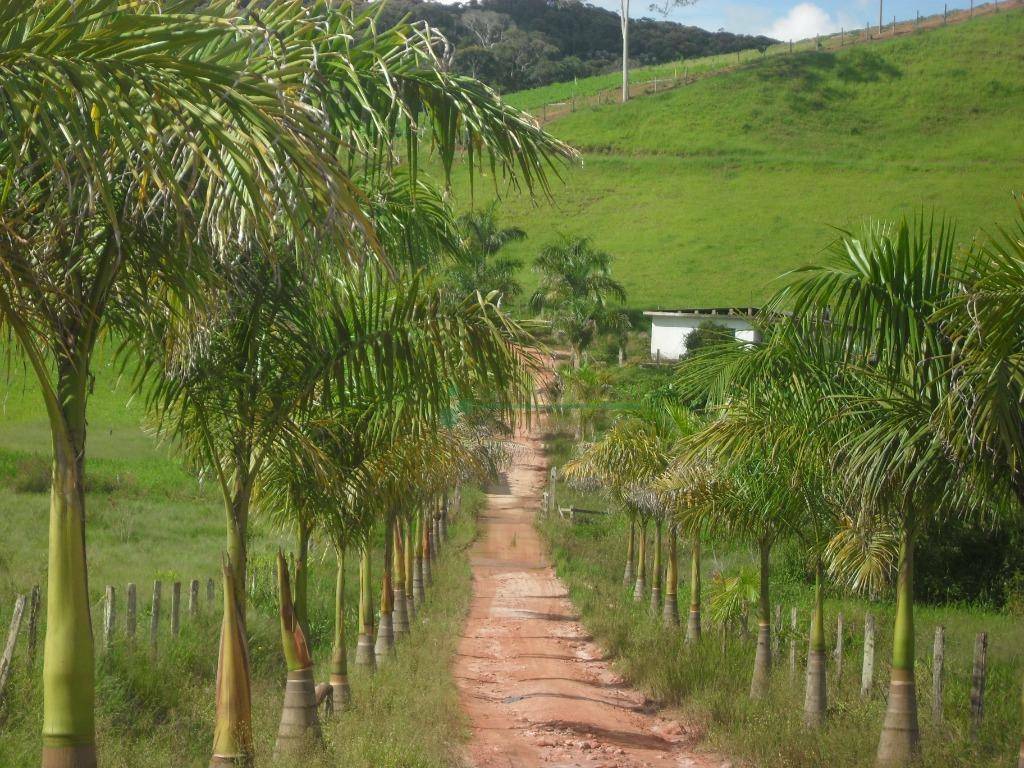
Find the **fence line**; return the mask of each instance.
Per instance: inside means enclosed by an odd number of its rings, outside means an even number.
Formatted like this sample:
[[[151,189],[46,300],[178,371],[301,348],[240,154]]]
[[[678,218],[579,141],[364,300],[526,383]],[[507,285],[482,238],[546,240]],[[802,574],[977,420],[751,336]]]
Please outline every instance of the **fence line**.
[[[865,27],[847,30],[843,27],[839,33],[796,41],[784,41],[763,50],[751,49],[703,57],[697,61],[711,60],[706,70],[690,73],[688,63],[684,61],[674,68],[672,75],[633,81],[629,84],[630,98],[686,86],[707,78],[734,71],[746,63],[774,55],[788,55],[814,50],[835,50],[849,46],[891,39],[949,24],[961,23],[977,16],[987,15],[1005,10],[1024,7],[1024,0],[991,0],[993,1],[965,9],[945,9],[943,13],[921,16],[919,10],[914,18],[898,22],[894,17],[892,22],[880,27],[869,23]],[[581,107],[621,103],[621,84],[589,94],[573,94],[568,98],[527,109],[542,125],[574,112]]]

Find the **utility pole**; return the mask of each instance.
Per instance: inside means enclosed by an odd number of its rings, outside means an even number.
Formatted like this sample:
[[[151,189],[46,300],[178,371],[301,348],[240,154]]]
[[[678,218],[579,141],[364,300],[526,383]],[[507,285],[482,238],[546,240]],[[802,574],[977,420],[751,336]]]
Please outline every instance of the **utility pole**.
[[[878,27],[879,35],[883,34],[883,6],[884,0],[879,0],[879,20]]]
[[[629,0],[620,0],[621,6],[621,18],[620,18],[622,37],[622,102],[625,103],[629,98],[629,31],[628,27],[629,19]]]

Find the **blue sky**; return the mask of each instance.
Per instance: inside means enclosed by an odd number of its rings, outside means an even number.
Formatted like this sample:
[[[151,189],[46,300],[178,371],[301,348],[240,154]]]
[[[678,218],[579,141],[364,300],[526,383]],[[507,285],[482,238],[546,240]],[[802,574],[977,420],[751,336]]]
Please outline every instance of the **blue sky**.
[[[819,33],[838,32],[842,27],[853,29],[878,24],[879,0],[737,0],[700,0],[691,6],[672,9],[668,15],[669,19],[711,30],[724,29],[731,32],[768,35],[781,40],[807,38]],[[918,11],[924,16],[942,12],[944,3],[940,0],[884,0],[884,18],[887,23],[895,16],[900,20],[913,19]],[[654,1],[663,6],[666,0],[630,0],[630,16],[661,18],[660,14],[649,9]],[[621,0],[585,0],[592,4],[619,12]],[[966,8],[971,0],[950,0],[950,8]],[[455,2],[459,0],[439,0],[443,2]]]
[[[863,28],[866,23],[877,24],[879,11],[878,0],[764,0],[757,2],[750,0],[700,0],[694,5],[670,11],[668,18],[712,30],[722,28],[731,32],[766,34],[779,39],[798,39],[845,28]],[[944,2],[932,0],[884,0],[884,16],[888,22],[894,15],[900,20],[914,18],[919,10],[922,16],[942,12]],[[635,17],[645,16],[659,18],[659,14],[649,10],[652,0],[630,0],[630,16]],[[589,0],[592,4],[619,11],[619,0]],[[967,7],[969,0],[950,1],[950,7]]]

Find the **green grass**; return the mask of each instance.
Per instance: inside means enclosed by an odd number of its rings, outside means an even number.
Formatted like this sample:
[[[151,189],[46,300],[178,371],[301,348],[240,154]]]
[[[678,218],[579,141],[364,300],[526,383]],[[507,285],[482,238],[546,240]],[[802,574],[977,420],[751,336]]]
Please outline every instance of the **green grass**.
[[[542,106],[579,99],[582,103],[587,98],[606,91],[621,89],[621,71],[616,71],[571,82],[554,83],[549,85],[505,95],[504,99],[513,106],[539,114]],[[731,54],[722,54],[635,68],[630,70],[630,84],[635,86],[657,80],[676,80],[686,76],[716,71],[761,58],[761,53],[753,49]],[[782,51],[782,46],[772,46],[767,55]]]
[[[354,706],[324,724],[327,754],[309,765],[378,768],[440,768],[456,763],[455,752],[467,735],[450,669],[470,596],[470,572],[464,552],[475,533],[474,516],[483,496],[467,492],[464,513],[451,527],[451,537],[434,575],[427,606],[415,622],[412,637],[400,642],[395,659],[372,675],[350,665]],[[205,607],[197,620],[184,619],[180,637],[170,638],[166,601],[158,657],[151,658],[148,651],[149,583],[140,568],[133,576],[141,583],[138,650],[130,649],[120,632],[114,648],[97,654],[97,725],[100,756],[105,766],[204,766],[208,764],[212,733],[219,611]],[[254,731],[258,764],[268,764],[276,735],[283,696],[284,665],[269,579],[259,585],[251,602],[248,625],[253,676]],[[41,658],[28,668],[22,637],[6,706],[0,711],[0,765],[10,768],[38,766],[41,722]],[[334,559],[317,557],[311,570],[311,634],[319,681],[328,678]],[[352,647],[356,638],[357,562],[353,556],[348,562],[346,633]],[[101,564],[92,571],[102,577],[111,572]],[[102,549],[103,533],[93,536],[97,549]],[[141,546],[154,554],[159,550],[146,544]],[[93,610],[97,626],[102,612]]]
[[[788,56],[770,56],[686,87],[617,104],[582,109],[549,125],[552,132],[583,150],[583,167],[568,169],[549,200],[534,201],[503,188],[503,223],[524,227],[530,237],[506,250],[527,262],[558,233],[587,235],[616,257],[614,273],[627,287],[630,307],[758,304],[780,286],[775,279],[786,270],[819,260],[839,228],[854,227],[868,217],[893,217],[922,209],[956,216],[961,240],[1016,215],[1010,192],[1021,191],[1024,160],[1019,151],[1019,115],[1024,96],[1024,11],[1014,10],[897,39],[832,51],[807,51]],[[455,195],[462,205],[470,204],[466,181],[459,179]],[[492,187],[478,182],[475,203],[484,204]],[[523,276],[529,290],[536,279],[527,266]]]
[[[117,645],[97,656],[97,716],[100,757],[104,766],[207,766],[212,734],[220,597],[213,611],[205,605],[205,580],[216,575],[224,543],[223,509],[216,489],[199,483],[143,427],[140,403],[131,400],[112,369],[101,360],[90,405],[87,507],[90,593],[95,631],[101,627],[103,587],[114,584],[120,613]],[[466,734],[449,668],[469,599],[470,577],[464,550],[475,533],[474,516],[483,501],[482,493],[466,490],[462,514],[437,572],[429,604],[410,640],[402,643],[396,661],[372,676],[352,671],[354,709],[339,715],[324,729],[329,748],[324,759],[312,765],[436,768],[449,765]],[[45,601],[49,440],[36,390],[19,366],[5,375],[0,433],[0,622],[4,636],[15,596],[41,585]],[[251,560],[259,581],[250,601],[249,628],[254,682],[254,726],[260,764],[268,764],[280,717],[284,672],[270,567],[276,547],[292,548],[290,539],[257,518],[253,521]],[[38,765],[41,722],[41,653],[29,668],[22,626],[7,703],[0,707],[0,766],[24,768]],[[333,616],[334,556],[319,542],[314,545],[310,573],[310,633],[320,681],[327,678]],[[202,579],[202,613],[196,621],[184,618],[181,637],[170,637],[170,583],[194,579]],[[139,650],[132,651],[123,640],[125,583],[137,583]],[[153,580],[164,581],[159,655],[153,660],[147,650]],[[353,553],[348,559],[346,630],[351,652],[356,642],[358,561]],[[379,554],[373,563],[379,576]]]
[[[810,586],[783,568],[773,582],[773,602],[784,606],[784,622],[788,627],[790,606],[799,608],[798,653],[795,674],[789,668],[789,630],[784,635],[781,657],[776,659],[770,696],[759,704],[748,698],[755,643],[708,626],[707,603],[715,573],[731,574],[754,567],[755,553],[744,547],[722,542],[706,544],[704,558],[705,637],[698,649],[686,646],[680,629],[665,629],[644,605],[635,604],[621,585],[628,527],[622,516],[606,515],[573,525],[554,515],[541,520],[539,528],[551,547],[555,565],[587,627],[612,656],[626,678],[663,706],[679,710],[682,718],[700,728],[706,736],[705,747],[758,766],[854,768],[872,766],[884,712],[893,614],[892,605],[830,596],[826,607],[828,647],[835,648],[837,612],[845,614],[843,673],[837,680],[834,658],[829,660],[829,719],[821,732],[809,732],[802,724],[803,674],[811,599]],[[924,766],[992,767],[1010,765],[1018,751],[1020,734],[1020,682],[1023,669],[1024,626],[1019,618],[965,607],[918,607],[916,613],[917,671]],[[977,742],[970,740],[968,706],[974,637],[981,630],[990,632],[984,726]],[[947,627],[944,723],[940,726],[931,718],[931,649],[935,625]],[[870,610],[877,622],[875,681],[872,698],[866,702],[859,696],[864,612]],[[559,504],[602,510],[606,505],[600,498],[561,486],[558,491]],[[571,447],[562,439],[547,439],[556,463],[563,461]],[[688,547],[680,546],[680,573],[688,578]],[[678,589],[684,611],[689,586],[683,579]]]

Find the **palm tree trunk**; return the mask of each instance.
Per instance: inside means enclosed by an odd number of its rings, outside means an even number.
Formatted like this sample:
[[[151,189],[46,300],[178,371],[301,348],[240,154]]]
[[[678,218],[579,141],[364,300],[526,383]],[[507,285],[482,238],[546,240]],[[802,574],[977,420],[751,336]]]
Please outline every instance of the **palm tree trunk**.
[[[663,625],[676,628],[679,624],[678,600],[677,595],[678,573],[677,533],[675,525],[670,525],[668,532],[668,544],[667,563],[665,583],[665,601],[662,613]]]
[[[347,671],[347,653],[344,626],[345,592],[345,545],[340,540],[336,544],[337,563],[336,586],[334,611],[335,615],[334,632],[330,672],[330,680],[334,710],[339,711],[345,709],[352,700]]]
[[[913,585],[914,543],[910,534],[904,529],[900,548],[896,614],[894,629],[893,650],[889,696],[886,714],[877,752],[877,765],[882,766],[905,766],[919,756],[919,735],[914,667],[915,648],[913,606]]]
[[[431,513],[425,508],[421,513],[422,541],[421,539],[422,555],[423,581],[424,595],[428,588],[432,585],[432,575],[431,575],[433,555],[432,547],[431,524]]]
[[[752,699],[760,699],[768,692],[772,662],[771,641],[771,615],[769,585],[769,565],[771,545],[768,537],[762,537],[759,541],[760,565],[760,584],[758,612],[758,633],[754,667],[750,695]]]
[[[405,586],[406,592],[406,606],[410,627],[416,613],[417,604],[415,598],[414,584],[417,570],[415,562],[416,558],[413,534],[413,522],[411,518],[406,520],[403,527],[406,580]]]
[[[378,665],[394,652],[393,599],[393,540],[392,536],[393,526],[393,521],[390,515],[385,519],[384,533],[383,572],[382,576],[380,606],[380,617],[375,646],[375,654]]]
[[[308,643],[310,639],[308,628],[308,556],[311,527],[306,519],[301,515],[298,522],[297,539],[297,551],[295,565],[294,608],[296,618],[304,633]]]
[[[252,494],[252,482],[248,475],[248,455],[244,460],[240,458],[236,461],[235,478],[230,497],[225,499],[226,511],[226,519],[227,551],[234,575],[239,614],[244,625],[247,614],[247,597],[246,586],[247,564],[247,523]]]
[[[229,562],[223,566],[224,603],[216,683],[216,708],[213,750],[210,764],[211,768],[230,766],[238,768],[250,768],[253,764],[253,749],[251,707],[251,680],[246,632],[241,613],[241,601],[237,589],[237,578]]]
[[[43,676],[43,735],[42,768],[94,768],[96,760],[94,709],[94,645],[89,602],[85,536],[84,459],[85,437],[85,373],[80,378],[65,370],[60,377],[61,413],[50,412],[54,456],[50,507],[47,585],[47,622],[44,649]]]
[[[374,617],[371,581],[372,577],[370,541],[363,541],[360,564],[360,587],[359,618],[360,630],[357,642],[355,662],[357,666],[363,666],[371,669],[375,667],[374,640]]]
[[[393,627],[396,638],[409,632],[409,620],[406,597],[406,584],[407,578],[405,566],[405,556],[402,529],[402,521],[395,519],[393,528],[394,552]]]
[[[414,608],[417,613],[422,608],[425,598],[424,570],[422,552],[422,513],[416,513],[415,518],[414,533],[412,537],[413,548],[415,552],[414,559],[413,586]]]
[[[662,543],[663,523],[660,517],[655,520],[654,550],[653,554],[650,605],[651,610],[656,616],[661,607],[662,560]]]
[[[293,594],[288,571],[288,564],[280,551],[277,557],[277,582],[279,598],[279,612],[282,647],[287,667],[287,678],[279,730],[273,753],[275,762],[289,760],[293,762],[315,750],[321,750],[324,746],[318,714],[313,665],[303,628],[294,609]]]
[[[691,551],[691,566],[690,599],[686,636],[686,644],[694,644],[699,642],[701,638],[701,545],[699,536],[694,538]]]
[[[826,673],[826,657],[823,610],[824,573],[820,556],[816,559],[815,574],[815,587],[814,610],[812,618],[806,675],[804,718],[807,725],[813,727],[820,727],[824,720],[827,708]]]
[[[635,516],[631,514],[629,518],[630,523],[626,562],[623,579],[623,586],[627,589],[631,588],[635,580],[635,553],[636,523]]]
[[[646,588],[646,520],[641,520],[639,532],[638,560],[637,565],[637,576],[633,594],[634,600],[638,602],[642,600],[645,594]]]

